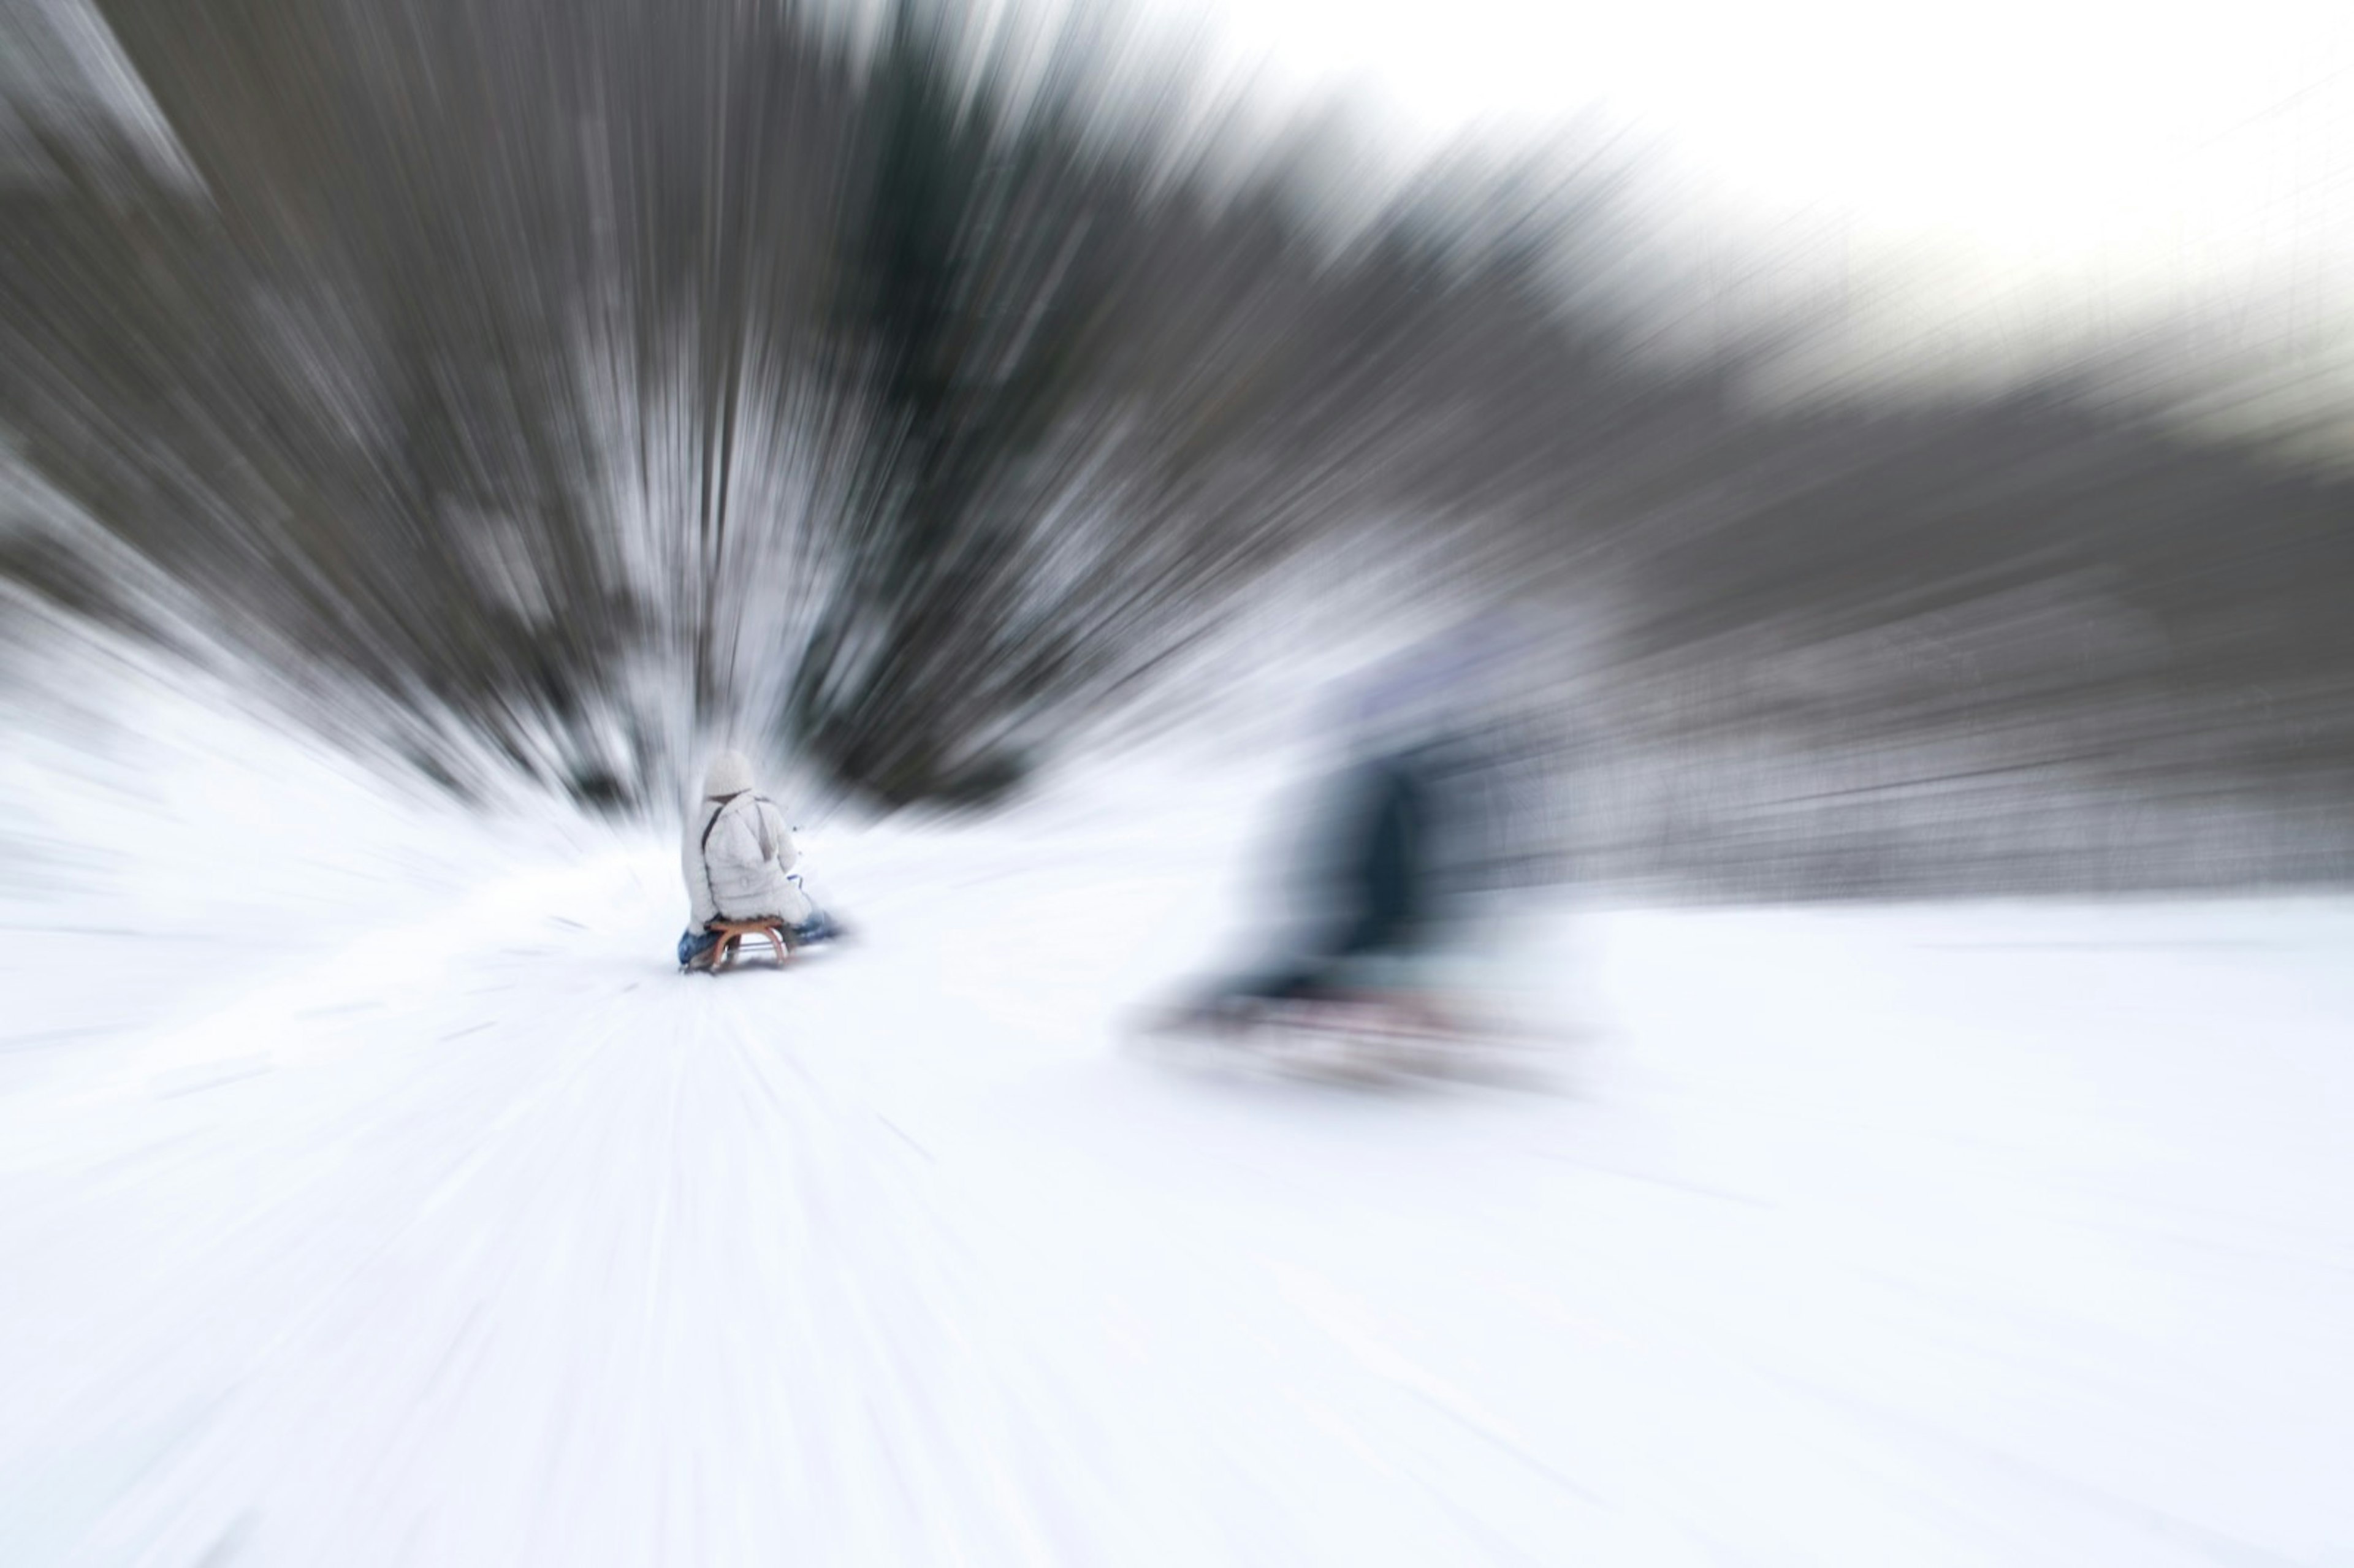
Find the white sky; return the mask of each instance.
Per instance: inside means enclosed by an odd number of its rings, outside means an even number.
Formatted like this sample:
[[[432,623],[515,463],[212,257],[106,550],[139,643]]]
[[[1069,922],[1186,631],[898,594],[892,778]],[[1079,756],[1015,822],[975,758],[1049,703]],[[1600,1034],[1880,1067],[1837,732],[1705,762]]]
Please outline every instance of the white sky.
[[[1659,138],[1693,210],[1767,224],[1802,214],[1795,230],[1882,282],[1893,274],[1926,305],[1939,290],[2036,298],[2044,308],[2117,318],[2187,300],[2238,299],[2280,332],[2335,332],[2354,299],[2354,3],[1976,0],[1967,5],[1796,0],[1166,0],[1166,11],[1206,5],[1225,51],[1296,91],[1354,88],[1387,105],[1375,117],[1414,141],[1434,143],[1482,124],[1527,134],[1596,107]]]

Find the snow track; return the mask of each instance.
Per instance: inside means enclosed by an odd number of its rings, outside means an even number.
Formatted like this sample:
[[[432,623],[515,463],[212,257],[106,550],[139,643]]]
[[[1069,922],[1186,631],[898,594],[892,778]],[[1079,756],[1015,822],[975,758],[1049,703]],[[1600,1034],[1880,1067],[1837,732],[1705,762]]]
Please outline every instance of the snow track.
[[[0,1546],[9,1565],[970,1563],[2354,1563],[2354,910],[2341,904],[1596,914],[1558,920],[1534,952],[1583,1029],[1549,1090],[1365,1089],[1172,1069],[1117,1049],[1117,1019],[1204,956],[1205,862],[1182,840],[1071,828],[906,833],[832,846],[812,871],[870,938],[779,974],[758,961],[712,980],[671,972],[679,902],[668,850],[611,843],[557,870],[510,867],[452,906],[276,961],[239,992],[110,1022],[104,974],[142,962],[137,941],[82,941],[80,1002],[48,998],[0,1092]]]

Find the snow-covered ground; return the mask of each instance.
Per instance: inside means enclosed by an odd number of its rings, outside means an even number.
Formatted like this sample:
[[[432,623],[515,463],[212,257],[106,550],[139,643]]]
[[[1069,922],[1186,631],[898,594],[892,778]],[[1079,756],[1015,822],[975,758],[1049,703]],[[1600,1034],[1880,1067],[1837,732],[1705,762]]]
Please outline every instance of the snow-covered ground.
[[[2354,1564],[2354,904],[2330,901],[1735,911],[1556,909],[1532,923],[1515,961],[1563,1035],[1546,1085],[1356,1087],[1182,1065],[1121,1049],[1120,1021],[1222,949],[1239,893],[1236,812],[1140,768],[982,826],[812,835],[811,879],[866,939],[790,969],[682,979],[668,958],[683,915],[673,847],[572,823],[472,825],[275,761],[270,787],[108,802],[26,751],[18,798],[48,790],[47,871],[13,895],[0,1034],[0,1563],[195,1565],[1260,1563]],[[176,823],[101,875],[57,847],[132,819]],[[303,847],[291,865],[252,858],[287,832]]]

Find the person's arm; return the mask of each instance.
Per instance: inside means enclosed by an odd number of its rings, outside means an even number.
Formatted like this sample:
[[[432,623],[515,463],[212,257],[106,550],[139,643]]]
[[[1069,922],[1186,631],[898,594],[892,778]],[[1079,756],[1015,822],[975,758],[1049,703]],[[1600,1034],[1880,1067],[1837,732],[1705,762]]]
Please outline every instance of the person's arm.
[[[780,874],[791,872],[798,862],[798,851],[790,828],[779,809],[772,802],[763,800],[758,803],[769,833],[774,859]]]
[[[710,821],[705,813],[699,810],[686,823],[682,857],[683,872],[690,900],[690,925],[700,927],[712,917],[716,907],[705,855],[704,830]]]

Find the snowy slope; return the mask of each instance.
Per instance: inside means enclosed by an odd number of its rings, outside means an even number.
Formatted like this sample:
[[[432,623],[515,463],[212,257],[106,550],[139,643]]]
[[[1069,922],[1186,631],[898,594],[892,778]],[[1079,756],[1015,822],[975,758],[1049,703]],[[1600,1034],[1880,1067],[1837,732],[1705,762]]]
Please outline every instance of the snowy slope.
[[[376,824],[321,854],[334,889],[242,893],[243,919],[277,899],[300,939],[196,964],[137,930],[202,930],[197,890],[12,970],[0,1111],[0,1561],[9,1564],[1297,1563],[2354,1563],[2353,907],[2345,903],[1554,913],[1527,948],[1575,1034],[1548,1088],[1364,1089],[1181,1068],[1118,1049],[1119,1020],[1220,949],[1242,879],[1235,813],[1215,799],[1134,773],[982,827],[812,836],[811,877],[868,939],[792,969],[683,980],[666,957],[683,915],[672,848],[564,822],[503,836],[309,779],[283,784],[272,811]],[[393,899],[366,867],[440,867]]]

